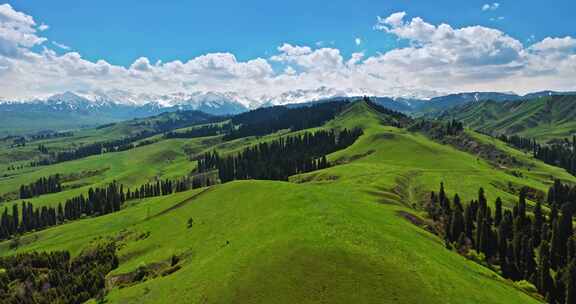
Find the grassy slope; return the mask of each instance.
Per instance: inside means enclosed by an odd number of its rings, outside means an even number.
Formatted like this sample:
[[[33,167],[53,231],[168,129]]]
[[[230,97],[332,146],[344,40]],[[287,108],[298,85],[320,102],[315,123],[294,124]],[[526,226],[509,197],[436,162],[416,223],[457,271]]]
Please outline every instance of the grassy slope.
[[[38,145],[43,144],[50,152],[70,150],[79,146],[99,142],[112,141],[137,135],[144,131],[151,132],[158,131],[153,127],[158,123],[164,123],[168,121],[185,121],[197,123],[199,124],[190,128],[203,127],[202,122],[206,122],[214,116],[194,111],[184,111],[182,112],[171,112],[145,118],[139,118],[101,126],[97,128],[71,129],[73,136],[67,137],[47,139],[30,142],[24,147],[18,147],[12,148],[9,146],[13,143],[13,139],[5,139],[0,138],[0,173],[2,173],[3,168],[12,165],[28,164],[31,159],[43,158],[38,149]],[[162,135],[160,134],[146,139],[148,140],[162,140]]]
[[[183,151],[184,147],[200,152],[204,146],[203,141],[207,139],[182,140],[178,139],[171,139],[128,151],[93,156],[78,160],[30,169],[29,172],[5,178],[0,178],[0,193],[17,191],[20,184],[26,184],[44,176],[55,174],[70,175],[90,171],[100,171],[98,175],[84,177],[63,185],[73,187],[73,189],[65,192],[50,194],[27,200],[37,205],[48,205],[58,203],[73,195],[87,193],[89,187],[102,186],[115,180],[128,186],[137,186],[152,181],[156,178],[177,178],[187,174],[196,166],[195,162],[190,162]]]
[[[446,181],[449,190],[457,190],[466,199],[473,198],[479,186],[485,186],[495,181],[511,181],[543,189],[546,185],[546,174],[562,174],[560,169],[537,164],[544,174],[531,174],[522,180],[490,167],[488,163],[452,148],[437,144],[420,135],[378,124],[379,116],[360,102],[328,124],[329,128],[362,126],[366,133],[351,148],[329,155],[330,161],[338,161],[344,164],[321,171],[294,177],[294,183],[267,181],[241,181],[215,186],[200,194],[198,190],[143,201],[120,212],[102,217],[82,220],[24,236],[18,251],[68,249],[76,253],[94,237],[115,235],[123,231],[150,232],[150,237],[142,240],[128,240],[120,251],[121,263],[115,274],[133,271],[139,266],[168,259],[173,253],[185,256],[182,269],[176,273],[127,288],[112,290],[108,297],[111,303],[319,303],[349,303],[355,301],[363,303],[532,303],[537,302],[501,279],[496,274],[445,249],[441,240],[399,216],[397,211],[412,211],[404,205],[418,202],[420,191],[436,189],[440,181]],[[139,155],[129,154],[136,164],[132,174],[148,167],[163,166]],[[491,202],[498,194],[511,202],[513,197],[490,186],[486,186]],[[157,143],[159,149],[178,149],[172,142]],[[0,244],[0,254],[14,254],[5,242]],[[186,229],[186,221],[192,217],[195,223],[192,229]],[[237,143],[222,147],[232,150],[238,147]],[[166,171],[177,171],[180,166],[176,165]],[[123,153],[115,153],[111,158],[119,158]],[[155,145],[141,148],[146,151]],[[564,178],[573,181],[569,175]]]
[[[545,140],[570,136],[576,132],[576,97],[572,96],[553,96],[528,100],[505,102],[487,102],[473,103],[460,107],[455,108],[444,113],[442,117],[449,118],[454,117],[463,121],[472,128],[485,130],[499,133],[514,134],[536,138],[541,140]]]

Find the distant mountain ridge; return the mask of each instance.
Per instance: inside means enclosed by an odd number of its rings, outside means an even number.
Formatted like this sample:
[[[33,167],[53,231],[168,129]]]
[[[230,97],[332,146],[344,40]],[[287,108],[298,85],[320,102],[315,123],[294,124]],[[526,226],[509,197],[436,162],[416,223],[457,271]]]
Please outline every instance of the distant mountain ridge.
[[[563,95],[549,94],[544,96],[501,102],[491,100],[474,103],[468,103],[448,109],[441,113],[438,118],[443,120],[456,119],[461,121],[471,128],[487,132],[510,135],[515,134],[544,140],[571,136],[576,134],[576,94],[569,94]]]
[[[0,135],[8,135],[41,130],[62,130],[108,123],[157,115],[162,113],[186,110],[195,110],[214,115],[231,115],[262,107],[278,105],[297,106],[364,96],[371,96],[375,103],[395,111],[416,115],[439,112],[455,106],[486,100],[498,101],[530,99],[534,97],[576,93],[572,92],[565,93],[550,91],[535,92],[523,96],[512,93],[486,92],[472,92],[452,94],[425,99],[406,97],[383,97],[376,95],[365,89],[353,90],[320,87],[312,90],[295,90],[283,93],[277,96],[262,96],[256,99],[250,98],[237,93],[203,92],[161,94],[134,94],[120,90],[85,92],[65,92],[47,97],[24,100],[0,99],[0,116],[5,117],[4,124],[0,126]]]
[[[367,96],[372,97],[377,103],[395,110],[406,112],[431,112],[474,101],[490,100],[497,101],[529,99],[545,96],[558,95],[571,95],[576,93],[572,92],[543,91],[520,95],[513,93],[489,92],[469,92],[457,93],[434,97],[427,99],[407,97],[387,97],[376,94],[366,89],[352,90],[341,90],[323,87],[311,90],[296,90],[285,92],[276,96],[270,96],[264,95],[257,98],[252,98],[233,92],[202,92],[162,94],[135,94],[125,91],[119,90],[84,92],[75,92],[69,91],[42,98],[34,98],[22,100],[0,99],[0,107],[18,104],[32,104],[38,106],[45,105],[54,110],[60,110],[83,111],[116,108],[132,109],[133,111],[154,114],[176,110],[197,110],[216,115],[235,114],[260,107],[306,103],[310,102]]]
[[[540,97],[563,95],[576,95],[576,92],[540,91],[524,95],[520,95],[513,93],[489,92],[468,92],[458,93],[435,97],[428,100],[399,98],[377,97],[376,102],[383,106],[388,107],[397,111],[401,111],[406,113],[419,114],[429,113],[443,111],[450,108],[466,104],[488,100],[498,102],[522,100],[528,100]]]

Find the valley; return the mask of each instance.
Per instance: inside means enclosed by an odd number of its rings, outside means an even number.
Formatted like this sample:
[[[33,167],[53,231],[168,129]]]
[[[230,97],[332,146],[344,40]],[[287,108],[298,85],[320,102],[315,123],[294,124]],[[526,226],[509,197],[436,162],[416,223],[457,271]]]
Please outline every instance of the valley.
[[[560,168],[548,165],[496,139],[466,129],[445,137],[466,135],[479,145],[486,145],[515,160],[513,168],[500,164],[490,155],[478,154],[448,142],[440,142],[423,129],[412,127],[416,122],[400,113],[384,109],[362,100],[352,100],[335,113],[302,130],[281,126],[272,129],[269,134],[224,140],[221,135],[186,138],[167,138],[152,134],[148,144],[117,152],[99,154],[45,166],[30,167],[25,164],[38,155],[34,150],[39,143],[51,150],[68,149],[79,145],[122,138],[140,132],[134,125],[122,123],[96,129],[86,129],[71,136],[32,142],[23,147],[2,146],[2,166],[23,165],[22,169],[10,170],[0,181],[0,193],[16,193],[21,185],[41,177],[59,174],[64,177],[63,191],[27,199],[35,208],[56,206],[67,199],[114,182],[133,189],[147,183],[198,175],[196,158],[215,150],[221,155],[230,155],[258,143],[321,130],[362,129],[362,135],[349,146],[326,155],[330,166],[320,170],[292,175],[287,181],[237,180],[155,197],[127,200],[118,211],[98,216],[84,216],[0,242],[0,255],[7,256],[35,251],[69,251],[74,257],[91,244],[113,240],[117,247],[118,267],[106,275],[107,301],[123,303],[203,302],[208,303],[257,302],[314,303],[320,301],[347,303],[352,301],[390,303],[420,303],[424,297],[431,303],[461,302],[468,303],[497,303],[504,297],[507,303],[539,303],[544,298],[533,290],[501,277],[500,273],[445,248],[442,238],[431,232],[425,207],[430,191],[436,191],[443,182],[450,197],[457,193],[466,202],[476,197],[479,186],[484,188],[489,206],[493,207],[498,196],[506,209],[517,204],[519,188],[525,187],[536,193],[546,193],[556,179],[574,185],[576,178]],[[21,200],[11,200],[0,204],[9,209]],[[191,124],[203,125],[198,112]],[[536,202],[531,199],[528,204],[531,209]]]

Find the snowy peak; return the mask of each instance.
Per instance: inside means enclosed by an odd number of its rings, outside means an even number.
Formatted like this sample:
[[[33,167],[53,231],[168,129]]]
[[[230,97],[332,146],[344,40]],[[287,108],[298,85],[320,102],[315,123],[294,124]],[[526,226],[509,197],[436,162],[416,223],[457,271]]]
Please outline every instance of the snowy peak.
[[[72,111],[80,113],[110,113],[115,111],[124,113],[133,112],[136,116],[147,115],[153,115],[164,112],[183,110],[196,110],[217,115],[235,114],[251,109],[268,106],[294,104],[312,102],[338,98],[345,98],[365,96],[374,97],[376,101],[385,106],[399,111],[410,112],[425,112],[446,109],[453,106],[469,102],[477,102],[485,100],[503,101],[523,99],[562,94],[576,94],[572,92],[565,92],[545,91],[528,94],[521,96],[514,93],[488,92],[468,92],[437,96],[435,92],[421,91],[419,96],[430,95],[438,97],[424,98],[411,95],[402,95],[400,91],[389,95],[371,90],[359,88],[355,89],[339,89],[323,86],[312,89],[300,89],[287,91],[274,95],[265,95],[254,97],[246,96],[236,92],[206,92],[202,91],[188,92],[178,92],[167,94],[138,94],[122,90],[69,91],[53,95],[46,98],[35,98],[27,100],[18,100],[0,99],[0,104],[6,106],[12,104],[32,104],[53,111]],[[395,97],[380,97],[382,96],[397,96]],[[408,92],[414,93],[415,89]]]
[[[323,86],[318,88],[306,90],[302,89],[284,92],[276,96],[264,96],[260,98],[262,105],[278,105],[293,104],[317,101],[342,97],[340,98],[366,96],[377,96],[376,92],[366,89],[337,89]]]

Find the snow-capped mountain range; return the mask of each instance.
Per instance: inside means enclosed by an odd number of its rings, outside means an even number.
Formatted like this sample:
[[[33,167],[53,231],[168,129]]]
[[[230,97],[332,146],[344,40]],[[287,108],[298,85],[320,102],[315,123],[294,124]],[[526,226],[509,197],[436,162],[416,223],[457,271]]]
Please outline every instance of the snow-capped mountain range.
[[[545,91],[527,94],[523,96],[512,93],[486,92],[473,92],[452,94],[427,98],[419,98],[415,96],[385,97],[367,89],[337,89],[325,87],[321,87],[311,90],[295,90],[282,93],[276,96],[263,95],[257,98],[252,98],[233,92],[181,92],[169,94],[136,94],[126,91],[119,90],[99,91],[70,91],[45,97],[34,98],[22,100],[0,99],[0,107],[5,108],[10,105],[24,111],[26,106],[46,108],[55,111],[72,111],[81,113],[94,112],[122,112],[121,117],[139,117],[177,110],[196,110],[216,115],[233,114],[265,106],[295,104],[340,98],[364,96],[373,96],[377,102],[392,109],[407,112],[418,111],[423,109],[427,111],[439,110],[463,103],[490,99],[498,101],[513,100],[560,94],[575,94],[571,92],[565,92]],[[420,92],[418,96],[425,94],[433,96],[434,92]]]
[[[294,107],[300,104],[326,101],[350,97],[371,96],[375,102],[393,110],[415,114],[438,113],[451,107],[465,103],[486,100],[500,101],[526,99],[559,94],[576,94],[572,92],[563,92],[546,91],[533,93],[522,96],[513,93],[481,92],[459,93],[427,98],[422,98],[422,94],[432,94],[433,92],[421,92],[416,95],[392,95],[401,97],[381,97],[386,95],[368,90],[350,90],[322,87],[312,90],[294,90],[274,96],[261,96],[257,98],[250,98],[239,93],[197,92],[166,94],[133,94],[129,92],[117,90],[112,91],[66,92],[45,97],[20,100],[8,99],[0,99],[0,136],[13,135],[41,130],[69,130],[152,116],[164,113],[185,110],[195,110],[214,115],[230,115],[261,107],[277,105],[287,105]]]
[[[19,100],[0,98],[0,104],[11,104],[18,103],[41,104],[49,105],[62,110],[66,108],[71,110],[92,109],[117,106],[132,107],[163,108],[181,108],[206,111],[213,114],[232,114],[264,106],[291,104],[322,100],[337,97],[347,97],[368,95],[375,96],[374,92],[367,90],[341,90],[323,87],[311,90],[296,90],[282,93],[276,96],[263,95],[256,98],[252,98],[233,92],[181,92],[169,94],[136,94],[126,91],[117,90],[105,91],[69,91],[45,97],[41,97]]]

